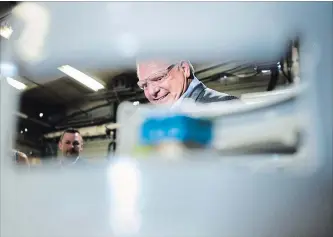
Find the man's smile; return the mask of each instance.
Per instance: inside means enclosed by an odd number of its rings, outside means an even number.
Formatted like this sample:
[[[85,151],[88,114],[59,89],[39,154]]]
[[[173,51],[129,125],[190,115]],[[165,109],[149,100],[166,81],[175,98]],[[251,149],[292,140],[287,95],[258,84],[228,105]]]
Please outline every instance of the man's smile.
[[[165,95],[161,96],[158,98],[154,99],[155,102],[158,103],[162,102],[170,93],[166,93]]]

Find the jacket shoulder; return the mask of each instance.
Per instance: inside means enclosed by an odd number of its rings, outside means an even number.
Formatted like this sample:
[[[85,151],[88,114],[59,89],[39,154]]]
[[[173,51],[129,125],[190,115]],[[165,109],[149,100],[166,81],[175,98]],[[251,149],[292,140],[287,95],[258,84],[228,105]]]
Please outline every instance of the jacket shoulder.
[[[208,103],[225,101],[234,100],[238,100],[239,98],[228,94],[219,92],[211,89],[209,88],[205,88],[202,92],[200,96],[197,98],[197,102],[202,103]]]

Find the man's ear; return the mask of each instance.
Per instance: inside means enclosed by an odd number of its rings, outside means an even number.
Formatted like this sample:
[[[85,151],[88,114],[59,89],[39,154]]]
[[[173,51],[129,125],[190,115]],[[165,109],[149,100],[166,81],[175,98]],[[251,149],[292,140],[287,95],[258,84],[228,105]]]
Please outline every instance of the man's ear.
[[[189,63],[186,61],[182,61],[181,63],[181,67],[183,71],[186,78],[190,78],[191,74],[191,71]]]
[[[84,143],[84,141],[82,137],[80,139],[80,151],[83,151]]]
[[[60,140],[58,143],[58,146],[59,150],[62,150],[62,144]]]

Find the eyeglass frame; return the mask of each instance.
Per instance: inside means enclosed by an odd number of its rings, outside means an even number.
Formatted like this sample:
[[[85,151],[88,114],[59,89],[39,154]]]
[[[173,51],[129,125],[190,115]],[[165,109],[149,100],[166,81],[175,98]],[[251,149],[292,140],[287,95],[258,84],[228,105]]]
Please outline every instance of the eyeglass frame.
[[[140,89],[145,90],[145,88],[148,88],[149,83],[147,83],[148,81],[153,82],[157,82],[161,83],[167,79],[170,75],[171,70],[178,64],[171,64],[171,65],[166,68],[166,69],[161,72],[158,72],[156,73],[152,76],[150,76],[154,78],[148,78],[137,82],[137,86],[138,85]],[[146,87],[142,86],[142,83],[146,83],[147,85]]]

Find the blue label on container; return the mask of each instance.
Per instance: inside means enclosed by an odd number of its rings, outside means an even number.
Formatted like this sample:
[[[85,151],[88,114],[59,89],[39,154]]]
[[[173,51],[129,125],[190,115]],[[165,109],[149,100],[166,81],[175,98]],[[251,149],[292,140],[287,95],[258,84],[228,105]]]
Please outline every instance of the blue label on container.
[[[197,144],[206,145],[210,143],[212,139],[212,122],[208,120],[196,118],[192,118],[187,116],[181,115],[173,115],[175,116],[160,117],[150,118],[146,119],[141,128],[140,140],[142,144],[147,145],[156,145],[164,141],[192,142]]]

